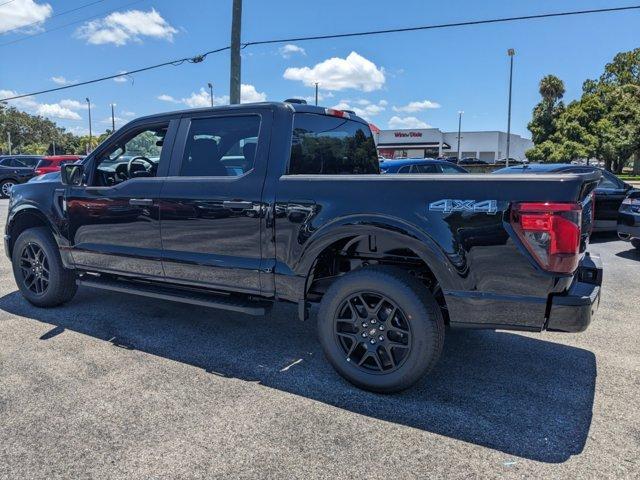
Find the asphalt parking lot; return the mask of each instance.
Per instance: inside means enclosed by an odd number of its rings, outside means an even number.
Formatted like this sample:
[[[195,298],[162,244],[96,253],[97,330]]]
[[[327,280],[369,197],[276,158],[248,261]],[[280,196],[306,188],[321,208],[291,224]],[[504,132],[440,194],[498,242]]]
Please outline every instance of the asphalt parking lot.
[[[18,294],[7,257],[0,257],[0,477],[5,478],[359,478],[495,477],[634,478],[640,477],[640,254],[613,236],[597,236],[590,250],[601,255],[606,266],[602,300],[596,320],[584,334],[531,334],[484,331],[451,331],[441,361],[433,374],[402,394],[383,396],[360,391],[339,378],[324,359],[316,338],[314,321],[299,323],[294,307],[280,306],[261,318],[83,288],[71,303],[58,309],[36,309]],[[0,200],[0,223],[4,225],[8,201]]]

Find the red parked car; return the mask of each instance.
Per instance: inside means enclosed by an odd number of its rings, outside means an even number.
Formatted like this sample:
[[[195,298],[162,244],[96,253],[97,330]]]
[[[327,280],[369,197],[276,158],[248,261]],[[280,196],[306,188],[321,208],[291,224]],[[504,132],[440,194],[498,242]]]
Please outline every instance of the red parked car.
[[[35,171],[35,175],[42,175],[48,173],[60,171],[61,166],[67,163],[73,163],[78,160],[82,159],[84,157],[77,155],[57,155],[53,156],[47,156],[43,157],[37,165]]]

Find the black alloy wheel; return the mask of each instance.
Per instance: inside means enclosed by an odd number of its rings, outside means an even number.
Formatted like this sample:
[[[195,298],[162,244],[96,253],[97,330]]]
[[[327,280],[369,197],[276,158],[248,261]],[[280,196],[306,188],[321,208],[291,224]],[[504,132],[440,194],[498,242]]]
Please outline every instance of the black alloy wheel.
[[[368,373],[390,373],[400,368],[411,351],[412,343],[411,327],[404,312],[392,299],[378,292],[364,291],[352,295],[346,299],[338,309],[334,321],[336,339],[344,351],[345,359]]]
[[[20,269],[22,273],[22,281],[25,288],[37,295],[44,295],[49,285],[49,261],[42,247],[35,243],[30,242],[26,244],[22,250],[20,258]]]

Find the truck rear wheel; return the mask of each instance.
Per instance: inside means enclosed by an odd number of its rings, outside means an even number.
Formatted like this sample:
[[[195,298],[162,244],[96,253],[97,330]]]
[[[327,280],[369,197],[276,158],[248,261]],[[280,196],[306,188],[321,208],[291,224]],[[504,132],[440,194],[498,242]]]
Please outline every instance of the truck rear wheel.
[[[75,294],[77,289],[75,272],[64,268],[57,245],[49,230],[43,227],[34,227],[26,230],[20,234],[14,245],[12,255],[12,261],[14,276],[21,293],[30,303],[40,307],[53,307],[71,300]]]
[[[404,271],[393,267],[372,266],[350,272],[334,282],[323,297],[318,316],[318,328],[319,338],[326,356],[340,375],[360,388],[382,393],[396,392],[408,388],[433,368],[440,356],[444,339],[444,323],[440,309],[434,297],[424,285]]]

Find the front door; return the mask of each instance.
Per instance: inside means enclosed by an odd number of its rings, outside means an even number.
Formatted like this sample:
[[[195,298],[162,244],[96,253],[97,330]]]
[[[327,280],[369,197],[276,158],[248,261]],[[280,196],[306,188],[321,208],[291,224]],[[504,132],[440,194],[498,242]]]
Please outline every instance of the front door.
[[[65,206],[68,220],[68,236],[72,259],[77,268],[82,269],[156,279],[163,277],[161,257],[162,247],[160,231],[158,198],[170,158],[170,144],[179,120],[131,128],[119,133],[117,137],[102,145],[87,165],[86,185],[67,187]]]
[[[183,119],[180,127],[169,175],[163,185],[160,197],[160,208],[163,249],[163,265],[167,281],[254,294],[260,294],[261,246],[262,223],[266,209],[262,202],[262,193],[267,165],[271,119],[271,110],[259,109],[246,114],[232,111],[219,113],[214,116],[210,113]]]

